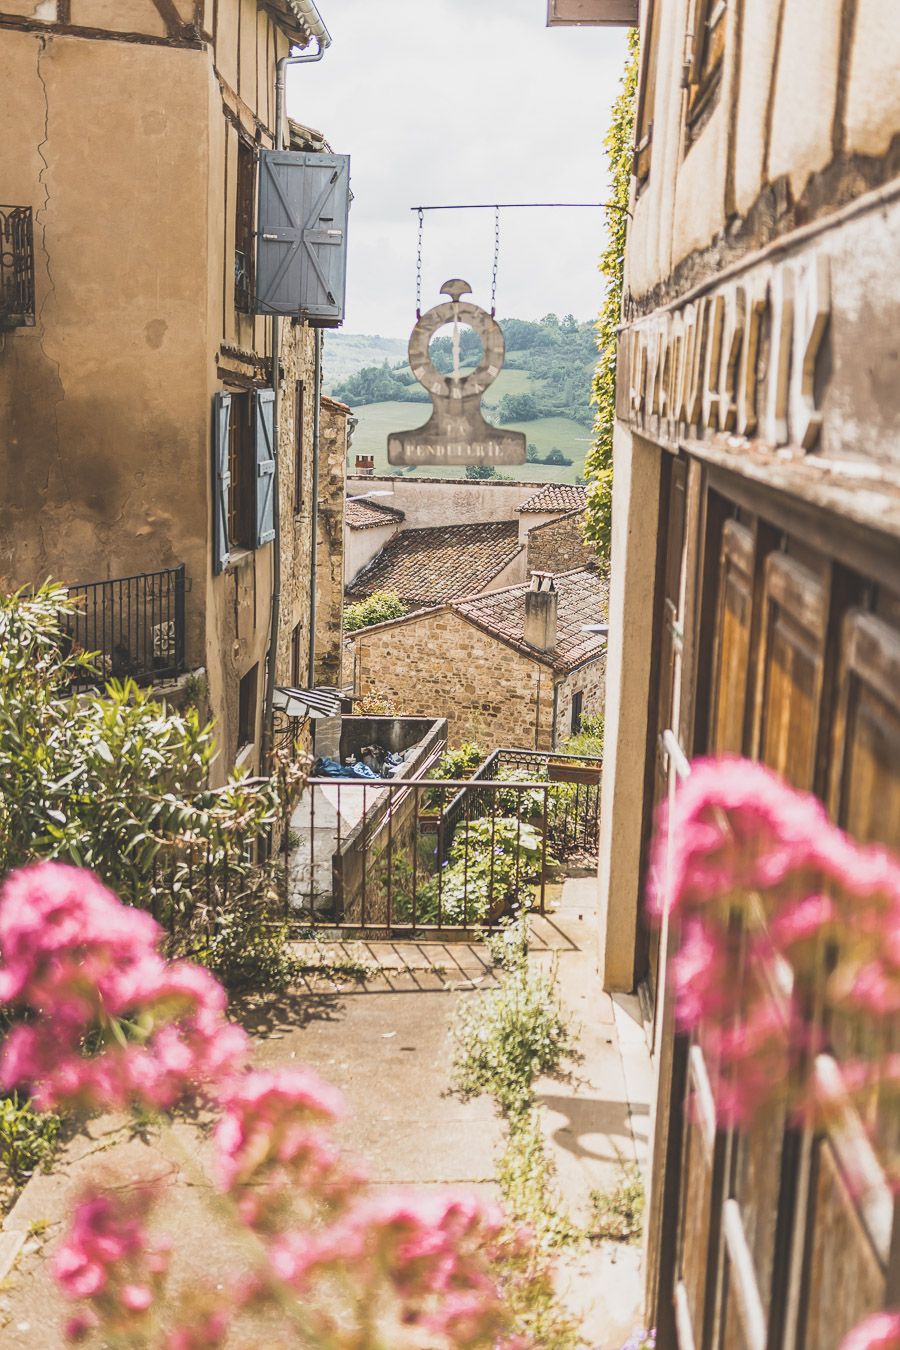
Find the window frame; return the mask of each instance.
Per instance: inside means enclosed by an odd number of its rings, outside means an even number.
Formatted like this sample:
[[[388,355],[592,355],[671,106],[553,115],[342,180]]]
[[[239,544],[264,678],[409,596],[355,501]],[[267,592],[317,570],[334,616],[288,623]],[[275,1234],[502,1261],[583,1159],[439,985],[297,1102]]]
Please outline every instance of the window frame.
[[[632,170],[636,184],[636,194],[640,194],[649,180],[651,169],[653,134],[653,121],[657,79],[659,35],[658,12],[659,6],[655,0],[649,0],[648,9],[646,55],[641,67],[635,123],[635,138]]]
[[[717,103],[721,87],[725,53],[728,0],[695,0],[692,18],[692,26],[686,36],[683,85],[687,92],[686,122],[687,128],[687,149],[702,130]]]
[[[228,552],[251,551],[255,548],[255,526],[256,498],[255,494],[256,458],[253,397],[249,390],[231,390],[231,412],[228,436],[228,464],[230,479],[228,510]]]
[[[239,313],[252,314],[255,276],[254,261],[256,194],[256,145],[243,135],[238,134],[235,203],[234,257],[234,307]]]
[[[290,667],[291,685],[295,688],[301,688],[301,675],[303,652],[303,624],[300,620],[292,630],[291,636],[290,659]]]
[[[259,663],[257,662],[239,679],[237,731],[237,753],[256,743],[259,672]]]
[[[575,690],[572,694],[570,713],[570,734],[574,736],[580,733],[583,722],[583,712],[584,690]]]
[[[298,379],[295,383],[294,408],[294,478],[293,509],[296,516],[302,512],[304,502],[303,484],[304,458],[305,381]]]

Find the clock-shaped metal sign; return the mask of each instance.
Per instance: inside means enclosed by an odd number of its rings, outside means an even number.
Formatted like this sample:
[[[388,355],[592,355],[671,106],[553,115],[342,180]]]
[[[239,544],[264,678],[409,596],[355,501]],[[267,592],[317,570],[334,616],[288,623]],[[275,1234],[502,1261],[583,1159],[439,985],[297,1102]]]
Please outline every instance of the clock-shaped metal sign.
[[[490,425],[482,416],[481,398],[502,370],[506,346],[500,325],[481,307],[460,297],[472,293],[468,282],[452,278],[441,287],[441,293],[452,297],[419,317],[409,340],[409,362],[415,376],[432,397],[433,409],[430,419],[420,428],[392,433],[388,436],[388,459],[391,465],[419,465],[520,464],[526,461],[526,435]],[[437,370],[429,355],[429,343],[437,331],[448,324],[454,324],[454,371],[446,376]],[[467,374],[459,373],[458,324],[467,323],[481,339],[483,353],[479,367]]]

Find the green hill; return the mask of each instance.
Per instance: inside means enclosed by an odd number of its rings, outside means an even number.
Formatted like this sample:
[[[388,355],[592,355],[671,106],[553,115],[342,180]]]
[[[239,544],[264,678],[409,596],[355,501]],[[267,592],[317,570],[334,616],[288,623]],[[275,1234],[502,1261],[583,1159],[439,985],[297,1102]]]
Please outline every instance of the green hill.
[[[490,422],[524,432],[529,443],[530,462],[520,466],[507,466],[501,471],[510,477],[537,481],[574,481],[581,475],[591,437],[592,415],[589,392],[597,356],[592,324],[549,315],[539,322],[511,319],[501,320],[507,343],[506,366],[485,397],[482,409]],[[352,454],[373,454],[377,472],[388,470],[386,447],[388,433],[423,425],[429,414],[430,398],[413,377],[406,361],[390,363],[387,359],[378,364],[359,367],[345,379],[332,384],[331,393],[351,406],[359,421],[353,436]],[[480,343],[471,329],[461,330],[462,370],[472,369],[480,358]],[[433,339],[430,355],[438,369],[450,370],[452,357],[449,337]],[[405,470],[418,476],[459,476],[463,470],[426,467]],[[554,449],[571,464],[541,463]]]

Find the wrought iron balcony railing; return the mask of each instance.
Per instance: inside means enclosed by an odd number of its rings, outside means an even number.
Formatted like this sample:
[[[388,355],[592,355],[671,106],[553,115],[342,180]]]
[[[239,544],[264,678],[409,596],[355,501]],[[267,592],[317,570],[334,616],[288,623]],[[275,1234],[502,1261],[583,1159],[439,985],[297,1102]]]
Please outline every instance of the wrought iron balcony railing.
[[[69,596],[78,606],[76,612],[67,616],[66,623],[74,649],[96,654],[93,659],[96,675],[87,674],[78,682],[81,687],[129,677],[143,683],[172,678],[183,672],[185,665],[185,566],[170,569],[68,587]]]
[[[544,910],[548,891],[567,870],[590,867],[596,858],[602,764],[599,758],[502,748],[491,755],[473,778],[464,782],[410,778],[384,779],[310,779],[283,839],[288,914],[305,926],[367,935],[432,934],[444,930],[485,931],[521,907]]]
[[[9,331],[21,326],[33,326],[35,322],[35,286],[32,207],[0,205],[0,331]]]

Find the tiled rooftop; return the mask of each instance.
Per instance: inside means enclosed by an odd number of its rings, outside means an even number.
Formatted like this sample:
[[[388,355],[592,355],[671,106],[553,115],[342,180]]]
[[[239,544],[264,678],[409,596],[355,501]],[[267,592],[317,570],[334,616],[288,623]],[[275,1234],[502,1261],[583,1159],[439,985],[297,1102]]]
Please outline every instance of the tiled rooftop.
[[[557,624],[557,643],[551,655],[554,666],[567,671],[603,651],[605,638],[581,632],[582,625],[608,620],[608,600],[609,590],[607,577],[592,567],[555,575],[554,582],[558,595]],[[527,652],[535,652],[524,640],[525,598],[529,585],[520,585],[457,601],[452,607],[487,631]]]
[[[352,529],[367,529],[401,522],[405,519],[404,512],[372,500],[347,500],[345,504],[345,523]]]
[[[582,508],[586,505],[587,488],[583,485],[556,483],[548,483],[519,506],[518,511],[525,513],[563,512]]]
[[[354,579],[347,594],[358,599],[379,590],[392,590],[409,606],[429,606],[441,604],[482,590],[510,563],[520,550],[517,522],[505,521],[406,529],[390,540],[372,561]]]

